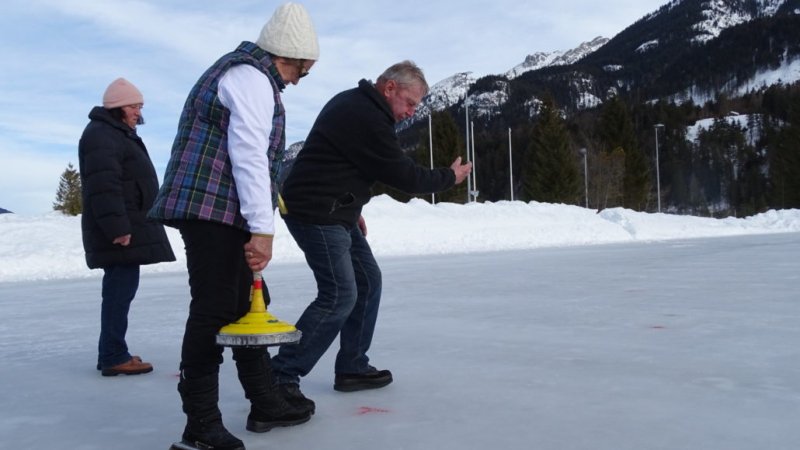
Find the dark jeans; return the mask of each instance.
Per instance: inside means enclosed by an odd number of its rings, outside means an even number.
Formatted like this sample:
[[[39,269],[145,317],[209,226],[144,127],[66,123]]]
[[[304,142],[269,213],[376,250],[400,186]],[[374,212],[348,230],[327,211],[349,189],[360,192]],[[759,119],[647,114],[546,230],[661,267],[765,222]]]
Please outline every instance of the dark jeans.
[[[250,310],[250,289],[254,276],[246,263],[243,246],[250,240],[250,233],[233,227],[206,221],[182,221],[176,223],[185,245],[191,297],[191,301],[183,339],[180,368],[185,378],[199,378],[219,371],[219,366],[223,361],[223,347],[217,345],[215,339],[220,328],[239,319]],[[241,360],[255,359],[264,356],[264,349],[233,349],[234,359]],[[269,293],[264,286],[265,301]]]
[[[301,341],[296,345],[283,345],[273,360],[273,369],[278,383],[299,383],[299,377],[307,375],[330,346],[339,333],[340,347],[335,364],[335,373],[363,373],[369,369],[369,359],[366,354],[370,347],[378,314],[382,285],[381,273],[370,247],[360,230],[356,227],[350,230],[342,226],[317,225],[304,223],[285,217],[287,227],[305,256],[317,282],[318,292],[316,299],[306,308],[295,326],[302,332]]]
[[[125,338],[128,326],[128,311],[138,289],[140,272],[140,265],[119,265],[104,268],[104,275],[102,283],[101,328],[98,346],[98,367],[103,368],[109,368],[126,362],[131,359]]]

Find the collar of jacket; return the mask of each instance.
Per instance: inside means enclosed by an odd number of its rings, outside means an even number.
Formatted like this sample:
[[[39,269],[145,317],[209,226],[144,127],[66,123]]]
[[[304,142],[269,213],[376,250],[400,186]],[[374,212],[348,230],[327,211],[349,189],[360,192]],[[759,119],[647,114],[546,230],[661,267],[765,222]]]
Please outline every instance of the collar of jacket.
[[[286,85],[276,67],[272,61],[272,55],[255,44],[248,41],[244,41],[234,50],[237,52],[247,53],[260,62],[267,70],[272,77],[281,93],[285,89]]]
[[[370,99],[374,101],[379,108],[390,118],[392,122],[395,122],[394,116],[387,100],[376,88],[373,83],[365,79],[359,80],[359,89],[367,95]]]
[[[96,120],[105,122],[114,127],[134,137],[138,138],[136,130],[127,125],[127,124],[116,119],[110,114],[109,110],[102,106],[95,106],[90,112],[88,116],[90,120]]]

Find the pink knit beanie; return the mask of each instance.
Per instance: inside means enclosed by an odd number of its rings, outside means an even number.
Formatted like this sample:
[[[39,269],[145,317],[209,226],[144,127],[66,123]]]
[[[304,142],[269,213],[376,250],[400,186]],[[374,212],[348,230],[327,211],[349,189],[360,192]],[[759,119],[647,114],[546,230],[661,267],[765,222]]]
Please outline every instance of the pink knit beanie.
[[[124,106],[144,103],[142,93],[131,83],[123,78],[118,78],[111,83],[107,88],[103,96],[103,106],[108,109]]]

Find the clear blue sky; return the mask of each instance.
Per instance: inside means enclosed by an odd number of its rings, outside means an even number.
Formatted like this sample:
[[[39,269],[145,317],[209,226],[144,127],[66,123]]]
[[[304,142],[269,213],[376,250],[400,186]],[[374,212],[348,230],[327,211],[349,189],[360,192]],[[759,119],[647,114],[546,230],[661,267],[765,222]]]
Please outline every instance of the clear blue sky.
[[[158,171],[162,177],[181,108],[190,87],[209,64],[244,40],[255,40],[261,28],[280,2],[183,0],[4,0],[0,24],[0,93],[0,206],[24,215],[50,212],[61,173],[71,161],[77,168],[77,143],[91,108],[100,103],[105,86],[121,75],[137,85],[144,95],[146,124],[139,129]],[[431,85],[455,73],[470,71],[479,76],[504,72],[523,61],[529,53],[570,49],[597,36],[611,37],[668,1],[662,0],[608,0],[600,4],[590,0],[565,0],[558,2],[533,2],[529,0],[476,0],[468,2],[357,0],[346,1],[313,0],[302,2],[309,11],[320,38],[321,56],[309,77],[285,90],[283,98],[287,106],[289,143],[304,139],[318,111],[333,94],[354,86],[360,78],[375,79],[388,65],[403,59],[414,59],[424,70]]]

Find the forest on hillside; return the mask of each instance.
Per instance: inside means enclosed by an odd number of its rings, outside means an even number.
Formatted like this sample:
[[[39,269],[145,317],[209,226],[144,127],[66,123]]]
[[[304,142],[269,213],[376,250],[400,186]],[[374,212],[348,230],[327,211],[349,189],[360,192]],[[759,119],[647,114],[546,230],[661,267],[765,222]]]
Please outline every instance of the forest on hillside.
[[[800,82],[788,86],[780,84],[732,100],[723,95],[701,107],[689,102],[678,104],[669,101],[641,102],[633,95],[618,95],[600,106],[567,116],[553,97],[547,95],[535,118],[510,125],[502,117],[472,118],[476,172],[477,201],[500,201],[513,199],[582,205],[595,209],[623,207],[639,211],[660,211],[703,216],[747,216],[770,209],[800,208]],[[405,134],[405,142],[410,154],[422,165],[430,165],[430,140],[432,136],[434,166],[448,165],[458,156],[465,157],[466,124],[462,109],[433,113],[431,137],[426,123],[418,124]],[[450,191],[437,195],[436,201],[467,202],[467,187],[465,183]],[[692,141],[686,134],[699,119],[715,118],[708,127],[701,129]],[[387,193],[401,201],[411,196],[377,185],[375,193]],[[747,117],[745,121],[725,120],[734,115]],[[658,141],[658,161],[656,157],[656,132]],[[430,195],[419,195],[423,199],[431,201]]]

